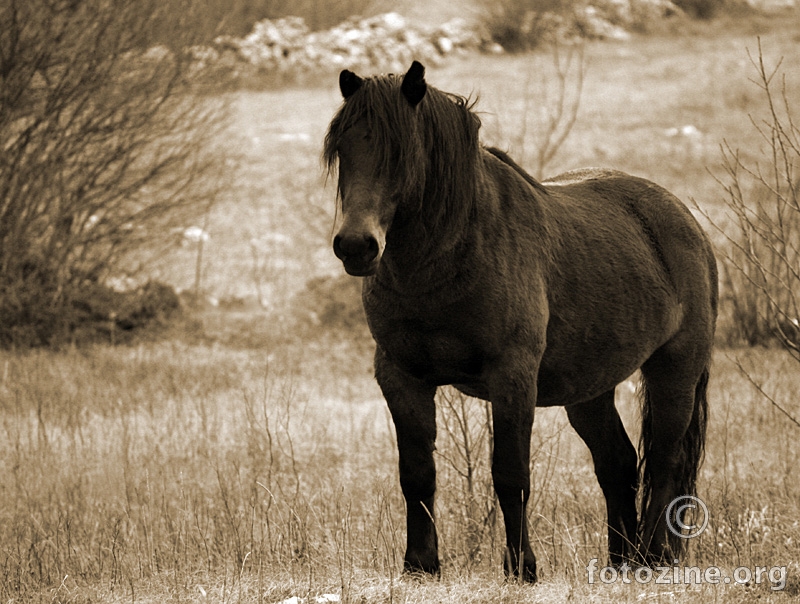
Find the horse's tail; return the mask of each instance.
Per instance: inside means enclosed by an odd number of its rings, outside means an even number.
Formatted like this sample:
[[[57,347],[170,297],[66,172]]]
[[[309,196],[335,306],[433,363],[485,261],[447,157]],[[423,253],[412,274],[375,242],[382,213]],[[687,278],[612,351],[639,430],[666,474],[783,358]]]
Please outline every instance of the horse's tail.
[[[696,497],[696,482],[699,468],[704,454],[708,412],[707,389],[709,378],[709,368],[706,364],[695,387],[693,412],[689,425],[681,441],[679,451],[679,465],[676,472],[676,496],[688,495]],[[654,482],[652,474],[654,470],[651,457],[654,432],[659,428],[653,423],[652,410],[652,398],[643,379],[642,384],[643,403],[640,451],[641,516],[642,522],[649,516],[648,512],[652,499]],[[668,531],[668,545],[672,555],[679,556],[684,552],[687,540]]]

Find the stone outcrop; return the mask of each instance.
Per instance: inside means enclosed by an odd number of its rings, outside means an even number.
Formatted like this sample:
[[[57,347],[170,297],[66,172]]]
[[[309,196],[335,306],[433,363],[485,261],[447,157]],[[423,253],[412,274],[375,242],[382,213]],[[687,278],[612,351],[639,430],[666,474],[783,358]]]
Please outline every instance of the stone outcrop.
[[[301,17],[288,17],[257,22],[251,33],[243,38],[220,36],[210,45],[189,48],[197,71],[219,68],[232,72],[294,74],[323,71],[329,72],[344,68],[365,71],[401,72],[415,59],[436,65],[450,55],[476,51],[503,53],[503,48],[493,40],[481,26],[459,18],[431,27],[414,25],[394,11],[368,18],[352,17],[332,29],[312,32]],[[626,40],[630,31],[645,23],[683,13],[671,0],[594,0],[591,4],[577,6],[571,15],[551,15],[545,20],[559,37],[581,37]]]

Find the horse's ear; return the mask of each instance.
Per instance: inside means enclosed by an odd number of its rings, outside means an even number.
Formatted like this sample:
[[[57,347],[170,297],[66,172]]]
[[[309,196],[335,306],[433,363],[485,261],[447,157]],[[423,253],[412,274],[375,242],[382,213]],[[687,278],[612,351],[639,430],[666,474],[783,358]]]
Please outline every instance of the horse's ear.
[[[344,69],[346,70],[341,71],[339,78],[339,84],[340,90],[344,98],[347,99],[360,89],[363,83],[363,79],[351,71]]]
[[[426,93],[427,85],[424,78],[425,70],[424,66],[417,61],[413,61],[412,65],[404,76],[401,86],[401,90],[412,107],[414,107],[422,101]]]

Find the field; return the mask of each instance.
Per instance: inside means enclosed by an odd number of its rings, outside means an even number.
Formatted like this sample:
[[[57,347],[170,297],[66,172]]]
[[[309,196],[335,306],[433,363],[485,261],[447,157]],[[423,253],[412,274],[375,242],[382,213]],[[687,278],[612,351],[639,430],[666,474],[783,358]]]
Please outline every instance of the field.
[[[589,583],[587,567],[593,559],[605,566],[605,508],[585,446],[567,424],[563,409],[537,411],[533,443],[533,491],[529,512],[541,580],[535,588],[505,582],[501,569],[503,533],[488,474],[486,405],[446,390],[440,393],[437,518],[443,567],[441,581],[401,578],[405,525],[392,423],[371,373],[370,343],[361,329],[351,333],[327,324],[314,310],[314,299],[304,288],[311,277],[341,274],[329,245],[334,219],[334,181],[326,181],[319,159],[322,136],[340,100],[334,75],[315,84],[274,89],[259,86],[227,95],[232,115],[218,152],[230,168],[230,183],[202,224],[210,237],[201,250],[191,243],[153,269],[157,276],[183,289],[201,291],[205,306],[170,338],[124,346],[0,353],[0,602],[271,602],[336,594],[345,602],[708,602],[791,601],[800,595],[800,486],[796,480],[800,429],[760,393],[737,365],[797,419],[798,364],[780,350],[717,347],[711,383],[709,440],[698,491],[709,510],[709,528],[692,542],[686,566],[719,566],[729,578],[735,568],[783,568],[741,584]],[[800,19],[796,10],[776,17],[686,25],[679,31],[637,36],[625,43],[591,42],[584,47],[584,81],[579,113],[572,133],[546,168],[546,175],[585,165],[610,166],[652,179],[722,222],[719,146],[724,140],[755,161],[765,151],[749,120],[765,111],[747,51],[756,52],[759,35],[769,65],[783,57],[788,99],[800,99]],[[528,56],[464,56],[428,70],[428,82],[442,90],[478,95],[485,142],[502,146],[532,170],[538,129],[556,88],[550,51]],[[618,404],[631,437],[639,437],[635,377],[618,387]]]

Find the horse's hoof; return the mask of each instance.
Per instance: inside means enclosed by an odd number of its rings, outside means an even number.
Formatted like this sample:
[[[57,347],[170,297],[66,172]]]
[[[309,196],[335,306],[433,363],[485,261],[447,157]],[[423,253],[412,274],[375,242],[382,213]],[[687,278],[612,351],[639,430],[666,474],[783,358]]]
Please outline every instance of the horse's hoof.
[[[403,575],[409,578],[421,581],[433,578],[440,578],[441,574],[439,559],[434,559],[432,562],[424,563],[417,561],[412,562],[407,560],[404,561]]]
[[[507,566],[504,570],[508,581],[520,581],[529,584],[534,584],[538,581],[536,561],[532,563],[524,563],[520,574],[519,569],[514,569],[512,572]]]

